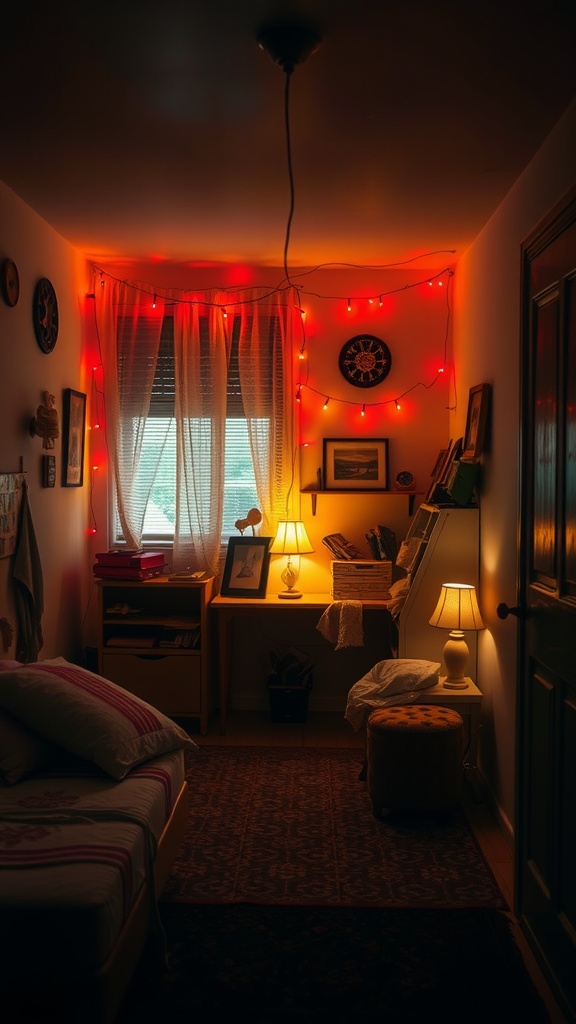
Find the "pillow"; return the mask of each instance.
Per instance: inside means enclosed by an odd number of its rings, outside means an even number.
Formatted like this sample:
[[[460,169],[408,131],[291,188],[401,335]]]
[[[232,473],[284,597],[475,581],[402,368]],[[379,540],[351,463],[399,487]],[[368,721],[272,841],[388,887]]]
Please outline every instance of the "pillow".
[[[359,681],[380,697],[398,694],[429,687],[438,683],[438,673],[441,667],[441,663],[415,659],[388,659],[379,662]]]
[[[78,756],[91,761],[115,779],[120,780],[133,768],[150,759],[178,748],[199,749],[183,729],[152,706],[111,681],[63,659],[59,658],[26,665],[0,673],[0,706],[47,740]]]
[[[6,670],[20,667],[23,663],[13,660],[0,660],[0,672]]]
[[[0,783],[12,785],[33,774],[50,766],[57,754],[57,748],[48,743],[39,736],[28,729],[20,722],[7,712],[0,709]]]
[[[416,659],[388,659],[379,662],[349,690],[345,717],[357,731],[364,724],[372,709],[403,703],[413,703],[418,699],[420,691],[439,683],[438,673],[442,663]]]

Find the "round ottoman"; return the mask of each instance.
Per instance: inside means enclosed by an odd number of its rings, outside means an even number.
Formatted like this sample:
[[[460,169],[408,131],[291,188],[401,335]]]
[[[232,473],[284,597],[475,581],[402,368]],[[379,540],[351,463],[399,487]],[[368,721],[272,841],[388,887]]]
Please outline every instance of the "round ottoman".
[[[456,711],[437,705],[416,704],[393,706],[372,711],[367,722],[367,786],[374,816],[379,817],[384,809],[442,810],[456,804],[461,796],[463,785],[463,760],[464,752],[463,719]]]

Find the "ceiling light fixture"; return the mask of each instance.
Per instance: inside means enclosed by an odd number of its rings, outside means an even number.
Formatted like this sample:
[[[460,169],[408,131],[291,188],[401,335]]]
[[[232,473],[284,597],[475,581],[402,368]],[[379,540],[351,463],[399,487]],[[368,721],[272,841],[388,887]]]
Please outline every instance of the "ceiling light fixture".
[[[274,62],[280,66],[286,75],[285,88],[285,123],[288,169],[290,192],[290,206],[286,229],[283,258],[285,278],[290,283],[288,267],[288,253],[291,227],[294,211],[294,186],[291,151],[289,107],[290,87],[290,79],[295,67],[317,51],[320,44],[320,36],[315,26],[310,23],[294,22],[272,22],[263,26],[257,34],[257,44]]]

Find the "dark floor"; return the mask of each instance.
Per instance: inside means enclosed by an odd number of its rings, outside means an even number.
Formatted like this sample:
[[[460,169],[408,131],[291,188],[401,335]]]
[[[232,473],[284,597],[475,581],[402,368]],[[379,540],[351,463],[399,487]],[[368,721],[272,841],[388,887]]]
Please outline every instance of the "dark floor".
[[[359,765],[363,759],[364,736],[354,731],[343,715],[331,713],[307,712],[305,722],[272,722],[270,711],[230,711],[227,715],[225,732],[222,732],[218,715],[212,716],[206,736],[201,736],[192,722],[188,723],[189,733],[199,745],[321,746],[358,749]],[[468,779],[462,803],[471,826],[508,905],[513,907],[513,853],[510,840],[482,799],[478,787]],[[548,1009],[551,1024],[566,1024],[566,1019],[557,1005],[511,912],[510,917],[517,943],[536,986]]]

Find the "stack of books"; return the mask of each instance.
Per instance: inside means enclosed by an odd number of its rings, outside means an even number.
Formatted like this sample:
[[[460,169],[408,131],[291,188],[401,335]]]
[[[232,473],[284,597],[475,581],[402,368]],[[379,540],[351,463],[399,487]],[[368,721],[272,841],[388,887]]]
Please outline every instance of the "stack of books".
[[[392,581],[392,562],[388,560],[371,561],[367,560],[345,561],[331,561],[331,572],[332,580],[331,595],[336,600],[389,600]]]
[[[96,562],[93,567],[94,576],[98,578],[120,579],[141,581],[162,575],[165,567],[164,552],[146,552],[142,549],[135,550],[126,549],[124,550],[111,550],[107,552],[96,553]]]

